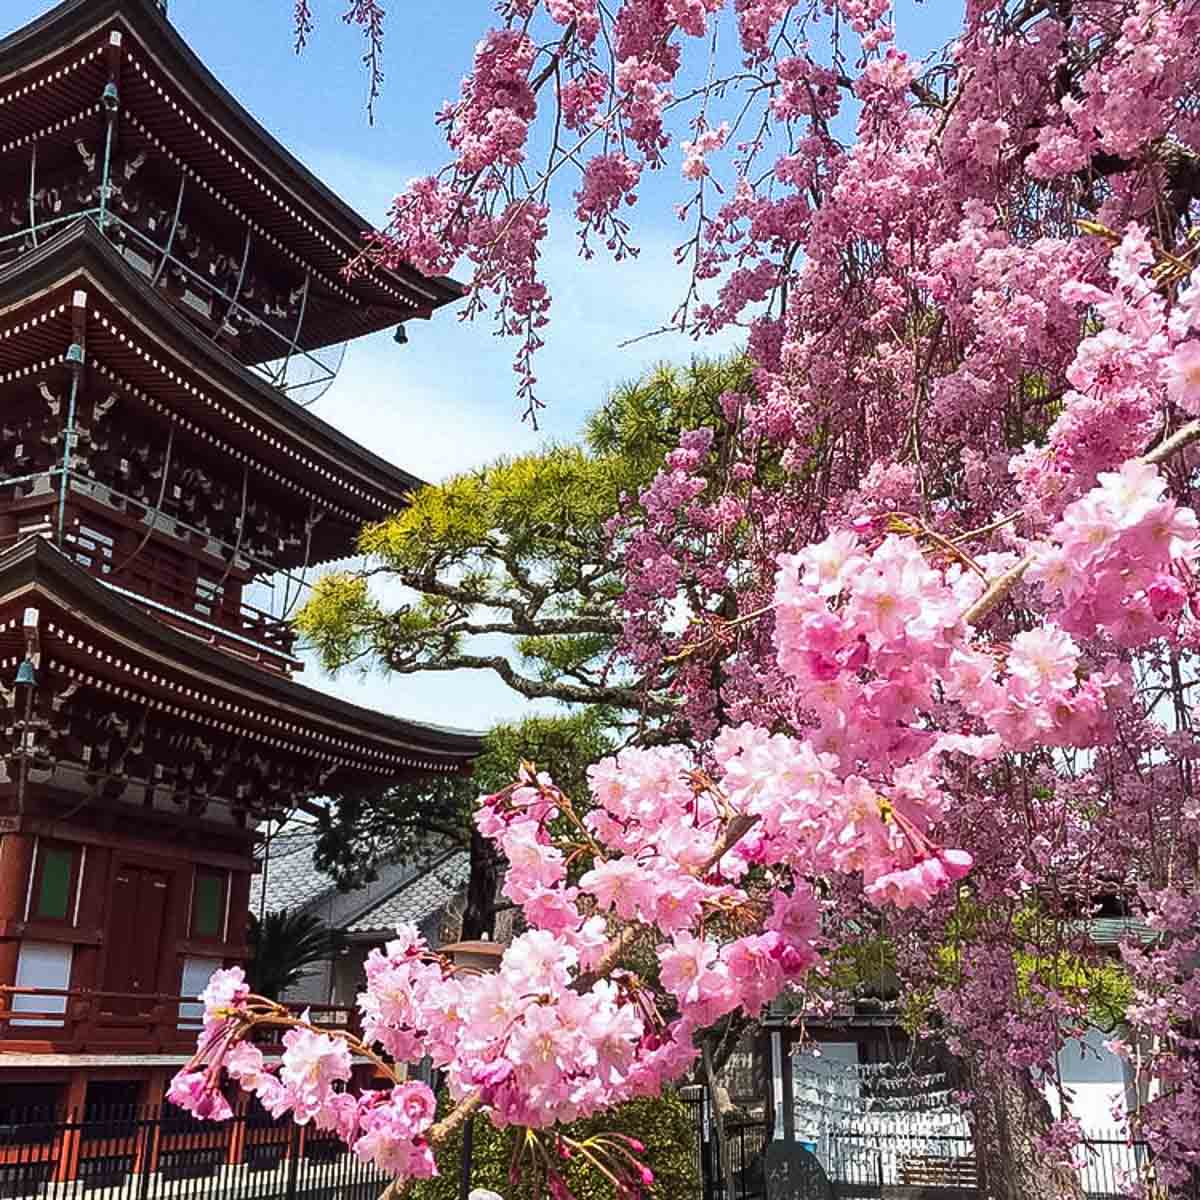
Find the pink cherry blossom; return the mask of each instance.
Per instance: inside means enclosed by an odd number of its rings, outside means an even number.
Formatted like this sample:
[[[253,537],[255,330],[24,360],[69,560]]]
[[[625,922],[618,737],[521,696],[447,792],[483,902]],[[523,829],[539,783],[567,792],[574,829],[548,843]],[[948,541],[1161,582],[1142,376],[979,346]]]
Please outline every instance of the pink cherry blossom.
[[[1164,368],[1168,395],[1184,412],[1195,416],[1200,414],[1200,339],[1194,339],[1180,344],[1166,361]]]
[[[349,1080],[351,1069],[351,1052],[344,1040],[303,1028],[287,1030],[283,1038],[284,1049],[281,1061],[280,1080],[288,1090],[297,1122],[302,1123],[312,1118],[323,1106],[331,1094],[333,1082]]]

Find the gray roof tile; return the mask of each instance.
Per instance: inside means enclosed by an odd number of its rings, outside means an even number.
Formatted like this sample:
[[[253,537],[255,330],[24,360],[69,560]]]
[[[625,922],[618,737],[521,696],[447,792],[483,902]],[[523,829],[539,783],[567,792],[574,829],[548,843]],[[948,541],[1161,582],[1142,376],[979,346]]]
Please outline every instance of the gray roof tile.
[[[293,912],[304,908],[337,889],[330,878],[317,870],[313,863],[313,852],[318,836],[311,829],[277,834],[259,852],[260,867],[267,850],[265,870],[253,876],[251,883],[250,910],[257,915],[261,907],[264,875],[266,879],[266,911],[272,912],[286,909]]]
[[[360,916],[347,927],[351,935],[389,933],[401,922],[411,922],[419,925],[433,916],[465,888],[469,876],[470,860],[467,851],[454,851],[418,874]]]

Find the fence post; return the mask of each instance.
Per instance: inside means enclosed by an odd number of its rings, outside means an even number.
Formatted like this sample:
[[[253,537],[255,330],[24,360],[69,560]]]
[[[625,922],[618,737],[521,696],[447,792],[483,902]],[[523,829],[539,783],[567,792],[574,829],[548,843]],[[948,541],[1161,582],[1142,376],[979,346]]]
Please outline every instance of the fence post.
[[[706,1087],[701,1091],[699,1104],[700,1126],[700,1144],[701,1184],[705,1200],[712,1200],[714,1192],[712,1177],[711,1131],[708,1092]]]
[[[157,1166],[158,1140],[161,1128],[161,1109],[150,1108],[145,1111],[141,1125],[140,1159],[135,1159],[135,1169],[141,1170],[138,1185],[139,1200],[147,1200],[152,1176]]]
[[[470,1115],[467,1119],[463,1128],[461,1173],[460,1182],[460,1200],[468,1200],[471,1189],[473,1146],[474,1116]]]
[[[294,1122],[289,1122],[290,1127],[288,1155],[288,1171],[285,1195],[287,1200],[295,1200],[297,1193],[297,1185],[301,1144],[302,1128]]]
[[[78,1170],[82,1137],[82,1128],[85,1110],[83,1100],[80,1099],[78,1106],[66,1109],[66,1120],[60,1128],[60,1136],[58,1144],[58,1162],[54,1182],[58,1184],[66,1184],[74,1181]],[[82,1096],[81,1088],[73,1082],[70,1091],[69,1098],[73,1100]]]
[[[230,1132],[226,1153],[226,1166],[235,1166],[244,1162],[247,1139],[247,1127],[249,1116],[249,1102],[243,1096],[239,1101],[231,1121]]]

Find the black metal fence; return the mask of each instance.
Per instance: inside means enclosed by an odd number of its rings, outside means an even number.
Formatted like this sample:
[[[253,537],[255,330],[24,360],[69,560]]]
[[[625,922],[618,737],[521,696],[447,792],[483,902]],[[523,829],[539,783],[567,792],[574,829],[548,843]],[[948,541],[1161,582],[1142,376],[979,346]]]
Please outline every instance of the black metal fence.
[[[881,1197],[896,1188],[935,1188],[940,1195],[973,1194],[979,1189],[973,1141],[969,1137],[946,1136],[923,1136],[918,1139],[867,1133],[841,1131],[829,1134],[826,1170],[837,1188],[839,1197]]]
[[[335,1135],[273,1118],[254,1108],[219,1123],[197,1121],[176,1109],[115,1106],[68,1113],[57,1110],[8,1110],[0,1121],[0,1200],[21,1200],[46,1195],[58,1200],[213,1200],[373,1200],[388,1179],[380,1170],[354,1156]]]
[[[758,1200],[763,1194],[761,1155],[769,1136],[766,1126],[759,1120],[740,1120],[727,1118],[725,1128],[734,1194],[733,1200]],[[682,1099],[691,1107],[695,1131],[695,1159],[703,1190],[703,1200],[726,1200],[716,1127],[706,1093],[698,1090],[683,1094]]]
[[[48,1109],[0,1110],[0,1200],[214,1200],[374,1200],[389,1178],[352,1154],[335,1135],[270,1117],[255,1106],[221,1123],[199,1122],[179,1110],[108,1105],[71,1113]],[[946,1199],[981,1200],[974,1151],[970,1138],[939,1135],[903,1136],[839,1129],[822,1138],[817,1152],[838,1200],[903,1200],[924,1194]],[[771,1132],[761,1120],[727,1120],[726,1138],[733,1195],[728,1197],[718,1149],[715,1122],[704,1095],[687,1097],[694,1113],[696,1154],[705,1200],[763,1200],[762,1156]],[[1150,1162],[1146,1147],[1114,1135],[1090,1136],[1080,1151],[1080,1175],[1088,1200],[1125,1200]],[[1195,1187],[1190,1200],[1200,1200],[1200,1187]]]

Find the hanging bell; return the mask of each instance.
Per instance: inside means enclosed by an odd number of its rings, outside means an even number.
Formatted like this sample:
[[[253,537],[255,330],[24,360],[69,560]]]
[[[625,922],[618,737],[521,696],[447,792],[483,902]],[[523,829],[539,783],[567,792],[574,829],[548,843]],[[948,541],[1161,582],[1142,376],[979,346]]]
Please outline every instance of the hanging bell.
[[[37,676],[36,669],[33,663],[30,659],[26,658],[19,665],[15,681],[16,685],[21,686],[36,686],[37,682]]]

